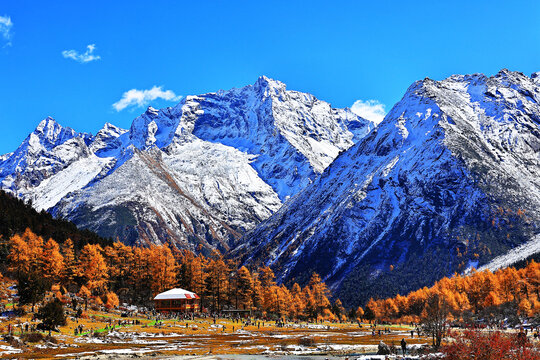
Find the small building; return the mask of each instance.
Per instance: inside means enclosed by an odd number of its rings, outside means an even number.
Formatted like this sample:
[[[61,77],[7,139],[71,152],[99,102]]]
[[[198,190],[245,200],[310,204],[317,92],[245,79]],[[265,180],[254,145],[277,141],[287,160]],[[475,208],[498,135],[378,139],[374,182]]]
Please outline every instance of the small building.
[[[175,288],[161,293],[154,297],[155,307],[156,310],[162,312],[198,312],[199,310],[198,295],[192,292],[179,288]]]

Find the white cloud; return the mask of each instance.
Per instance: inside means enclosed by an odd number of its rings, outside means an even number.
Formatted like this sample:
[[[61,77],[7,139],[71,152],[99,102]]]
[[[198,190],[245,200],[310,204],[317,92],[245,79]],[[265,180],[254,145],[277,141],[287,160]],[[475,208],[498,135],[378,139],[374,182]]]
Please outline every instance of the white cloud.
[[[144,90],[132,89],[128,91],[123,94],[121,99],[117,102],[112,105],[117,112],[121,111],[126,108],[131,106],[144,107],[152,101],[157,99],[161,99],[169,101],[179,101],[183,96],[177,96],[173,91],[169,90],[163,91],[161,86],[159,87],[155,86],[148,90]]]
[[[360,116],[375,123],[377,125],[385,118],[386,112],[385,105],[381,103],[377,100],[369,100],[365,101],[361,100],[357,100],[351,107],[351,111]]]
[[[81,63],[85,63],[101,59],[102,58],[98,55],[94,55],[93,53],[96,48],[95,44],[91,44],[87,46],[87,48],[86,53],[80,54],[75,50],[66,50],[62,51],[62,54],[64,58],[69,58]]]
[[[10,46],[12,45],[11,40],[13,34],[12,34],[11,30],[13,26],[13,22],[12,22],[10,17],[6,15],[7,16],[0,16],[0,33],[3,38],[7,41],[6,46]]]

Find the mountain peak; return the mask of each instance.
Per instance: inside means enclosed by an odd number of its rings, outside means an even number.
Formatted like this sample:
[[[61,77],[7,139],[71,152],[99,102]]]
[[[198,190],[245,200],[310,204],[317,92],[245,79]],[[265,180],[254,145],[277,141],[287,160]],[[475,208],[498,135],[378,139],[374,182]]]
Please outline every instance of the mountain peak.
[[[47,149],[51,149],[56,146],[63,143],[68,140],[80,134],[69,127],[64,127],[58,123],[55,119],[49,116],[40,122],[34,131],[32,135],[33,136],[37,137],[38,141]]]
[[[69,131],[74,132],[71,128],[65,128],[61,125],[53,118],[50,116],[48,116],[39,123],[34,132],[36,135],[50,139],[54,138],[56,136],[63,131]]]
[[[47,130],[45,129],[50,129],[60,125],[56,122],[54,118],[50,116],[47,116],[46,118],[41,121],[38,125],[36,129],[36,132],[40,132],[42,133]]]
[[[148,106],[148,107],[145,113],[146,114],[153,116],[157,116],[159,112],[159,110],[152,107],[153,106]]]
[[[112,132],[110,131],[121,133],[123,133],[129,131],[116,126],[115,125],[108,122],[106,122],[100,131],[101,132],[103,131],[108,132]]]
[[[263,75],[259,77],[254,85],[255,89],[259,90],[263,90],[272,89],[285,91],[286,90],[286,86],[283,82],[276,80],[270,78],[264,75]]]

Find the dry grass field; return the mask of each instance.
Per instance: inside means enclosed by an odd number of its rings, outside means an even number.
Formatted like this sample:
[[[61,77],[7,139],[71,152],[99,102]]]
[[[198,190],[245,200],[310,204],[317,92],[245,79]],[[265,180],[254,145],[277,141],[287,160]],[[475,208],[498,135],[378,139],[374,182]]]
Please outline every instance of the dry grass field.
[[[248,326],[226,319],[218,319],[215,324],[212,318],[198,318],[186,321],[164,320],[158,323],[145,317],[122,318],[118,312],[109,313],[89,310],[86,318],[77,320],[70,318],[67,325],[59,329],[59,333],[53,332],[51,342],[46,338],[36,342],[30,336],[22,334],[19,324],[32,323],[29,316],[3,321],[0,325],[1,330],[5,335],[9,323],[13,329],[14,339],[0,342],[0,357],[7,358],[35,359],[42,358],[71,358],[98,355],[122,355],[166,357],[184,355],[252,354],[289,355],[323,354],[334,355],[373,353],[381,340],[390,345],[398,346],[403,337],[410,344],[427,344],[429,339],[410,337],[410,328],[406,326],[387,326],[390,332],[373,335],[369,324],[352,324],[326,323],[320,324],[290,323],[283,327],[277,327],[274,322]],[[139,319],[139,325],[116,325],[120,321],[132,322]],[[74,335],[75,328],[80,325],[84,328],[82,335]]]

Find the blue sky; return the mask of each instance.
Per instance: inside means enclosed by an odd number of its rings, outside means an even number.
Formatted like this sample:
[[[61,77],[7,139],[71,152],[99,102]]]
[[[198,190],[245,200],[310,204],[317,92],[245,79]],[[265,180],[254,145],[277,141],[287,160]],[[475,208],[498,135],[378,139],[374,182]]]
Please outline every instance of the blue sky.
[[[391,108],[413,81],[427,77],[440,80],[454,73],[495,73],[503,67],[529,74],[540,70],[540,2],[536,1],[289,1],[84,1],[49,1],[1,0],[0,9],[0,154],[14,150],[45,116],[51,115],[63,125],[82,131],[95,133],[107,122],[126,128],[144,108],[132,106],[138,95],[141,105],[148,105],[142,100],[158,96],[168,98],[149,101],[155,107],[171,106],[179,96],[202,93],[251,84],[262,74],[284,81],[290,89],[309,92],[337,107],[351,106],[357,100],[376,100]],[[123,94],[133,89],[131,96],[120,102]]]

